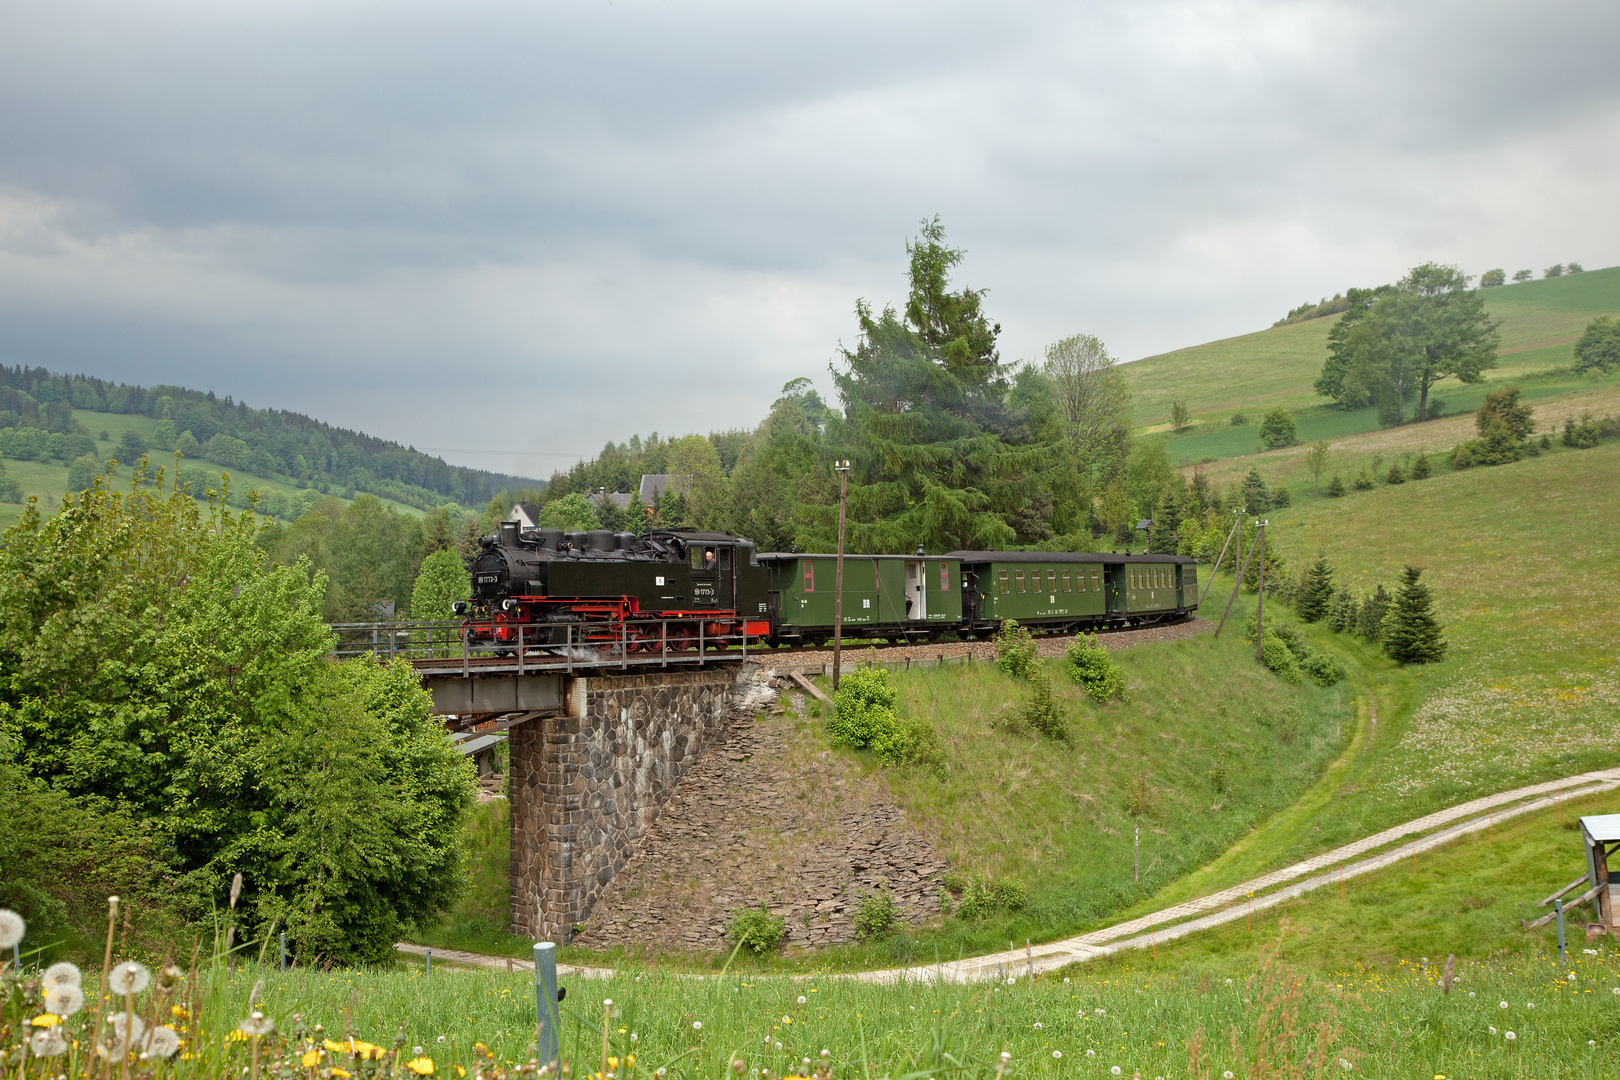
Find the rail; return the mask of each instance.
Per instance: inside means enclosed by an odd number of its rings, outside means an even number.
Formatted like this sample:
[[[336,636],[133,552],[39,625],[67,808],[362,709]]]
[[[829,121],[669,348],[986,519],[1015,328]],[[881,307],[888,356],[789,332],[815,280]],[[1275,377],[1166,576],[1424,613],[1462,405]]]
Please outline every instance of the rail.
[[[742,633],[707,634],[705,624],[687,619],[638,620],[634,621],[585,621],[554,624],[501,624],[515,636],[507,641],[467,641],[462,638],[460,621],[330,623],[336,639],[332,655],[340,658],[367,655],[380,659],[405,659],[420,669],[438,674],[518,674],[610,669],[742,661],[747,658],[749,637]],[[551,640],[559,629],[564,632],[561,643]]]

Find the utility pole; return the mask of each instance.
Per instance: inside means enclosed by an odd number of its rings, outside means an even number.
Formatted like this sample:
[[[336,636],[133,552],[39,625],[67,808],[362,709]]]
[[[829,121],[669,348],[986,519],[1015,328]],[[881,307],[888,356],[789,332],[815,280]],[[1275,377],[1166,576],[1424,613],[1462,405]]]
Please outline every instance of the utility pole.
[[[848,459],[835,461],[834,467],[840,474],[840,486],[835,591],[835,610],[833,670],[833,690],[837,691],[841,675],[841,643],[846,509],[847,505],[847,486],[848,474],[851,466]]]
[[[1257,542],[1259,550],[1256,642],[1256,652],[1257,662],[1263,663],[1263,608],[1265,583],[1264,570],[1265,548],[1265,530],[1269,522],[1262,520],[1257,523]]]
[[[1230,546],[1234,536],[1240,536],[1240,526],[1245,510],[1241,508],[1234,511],[1234,525],[1228,535],[1221,551],[1210,571],[1210,575],[1199,597],[1200,607],[1213,584],[1214,577],[1223,563],[1226,552]]]
[[[1232,593],[1227,602],[1220,620],[1217,626],[1214,636],[1218,638],[1237,596],[1249,562],[1253,555],[1258,539],[1258,534],[1256,540],[1250,543],[1247,553],[1243,553],[1241,535],[1239,539],[1239,549],[1234,559],[1239,563]]]

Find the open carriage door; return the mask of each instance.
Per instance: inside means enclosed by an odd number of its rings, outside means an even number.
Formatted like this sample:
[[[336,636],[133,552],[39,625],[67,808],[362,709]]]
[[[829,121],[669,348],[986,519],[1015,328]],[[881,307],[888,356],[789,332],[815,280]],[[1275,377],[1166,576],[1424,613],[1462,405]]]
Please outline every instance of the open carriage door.
[[[926,563],[922,560],[908,560],[905,564],[906,618],[910,620],[922,620],[927,618],[927,586]]]

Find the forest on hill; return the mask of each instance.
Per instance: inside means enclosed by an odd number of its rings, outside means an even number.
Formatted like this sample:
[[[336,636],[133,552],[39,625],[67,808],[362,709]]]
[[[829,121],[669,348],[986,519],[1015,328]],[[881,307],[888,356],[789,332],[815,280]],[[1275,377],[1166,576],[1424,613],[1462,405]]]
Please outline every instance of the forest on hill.
[[[211,461],[224,469],[267,477],[286,476],[295,486],[323,493],[334,490],[371,493],[427,511],[447,502],[478,508],[501,490],[536,485],[526,478],[455,466],[412,448],[285,410],[253,408],[232,398],[175,386],[141,387],[80,375],[62,375],[42,368],[0,365],[0,454],[19,462],[59,458],[68,465],[96,452],[89,428],[74,417],[75,411],[148,417],[157,422],[150,437],[127,434],[115,453],[127,465],[147,451],[157,456],[179,450],[186,459]]]

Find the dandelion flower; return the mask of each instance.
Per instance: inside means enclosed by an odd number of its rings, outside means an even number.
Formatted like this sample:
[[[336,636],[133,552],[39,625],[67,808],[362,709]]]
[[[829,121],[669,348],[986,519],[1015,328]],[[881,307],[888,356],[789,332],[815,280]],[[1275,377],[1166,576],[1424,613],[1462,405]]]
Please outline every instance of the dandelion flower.
[[[1530,1009],[1534,1009],[1536,1007],[1534,1002],[1526,1002],[1526,1008]]]
[[[142,1049],[149,1057],[166,1058],[172,1057],[179,1048],[180,1042],[178,1034],[171,1028],[161,1026],[153,1028],[148,1034]]]
[[[274,1022],[260,1011],[255,1011],[236,1025],[238,1030],[249,1036],[257,1037],[267,1035],[275,1030]]]
[[[147,988],[150,981],[150,971],[142,965],[133,961],[124,961],[114,966],[109,976],[109,986],[115,994],[124,995],[139,993]]]
[[[1499,1001],[1499,1009],[1508,1009],[1508,1003],[1504,1000]]]
[[[408,1068],[418,1075],[424,1076],[431,1075],[434,1071],[435,1066],[431,1058],[423,1056],[419,1056],[406,1063]]]
[[[1001,1061],[1004,1065],[1011,1061],[1011,1054],[1007,1051],[1003,1051],[1001,1054]]]
[[[1468,995],[1471,999],[1476,997],[1476,992],[1470,991]]]
[[[16,912],[9,909],[0,909],[0,949],[7,949],[15,947],[21,940],[26,930],[26,921]]]
[[[1611,988],[1611,992],[1615,995],[1620,996],[1620,986]]]
[[[1061,1059],[1063,1055],[1060,1050],[1052,1050],[1052,1057],[1055,1059]]]
[[[1516,1041],[1516,1034],[1510,1030],[1505,1032],[1504,1036],[1507,1041]]]
[[[796,1003],[801,1006],[807,1005],[807,999],[804,995],[800,995],[796,1000]]]
[[[613,1006],[613,1002],[612,999],[603,999],[603,1005],[605,1008],[609,1008]]]
[[[319,1063],[322,1052],[318,1049],[311,1049],[303,1054],[300,1060],[303,1067],[308,1068],[315,1068]]]
[[[68,986],[77,987],[81,986],[82,976],[80,970],[76,965],[66,961],[61,961],[46,968],[42,976],[42,985],[47,992],[56,988]]]
[[[1588,1047],[1595,1047],[1596,1043],[1595,1039],[1588,1039]]]
[[[1233,981],[1231,978],[1227,978],[1224,983],[1227,985],[1233,985]]]
[[[1222,1074],[1223,1080],[1232,1080],[1234,1074],[1233,1074],[1231,1070],[1225,1070]],[[1228,980],[1229,984],[1230,980]]]
[[[1569,972],[1567,977],[1568,981],[1573,982],[1577,982],[1577,975],[1575,971]]]
[[[1582,949],[1583,953],[1587,955],[1598,955],[1597,950],[1593,949]]]
[[[1102,1016],[1106,1014],[1106,1009],[1101,1008],[1094,1009],[1094,1014],[1098,1016]]]
[[[1110,1071],[1111,1075],[1117,1076],[1121,1074],[1121,1069],[1118,1065],[1111,1067]]]
[[[1064,984],[1066,984],[1070,983],[1070,979],[1066,976],[1063,980]]]
[[[58,1028],[53,1027],[36,1031],[29,1037],[29,1049],[33,1056],[42,1058],[59,1056],[67,1051],[69,1047],[67,1041]]]
[[[703,1025],[701,1021],[693,1021],[692,1027],[694,1031],[701,1031]]]
[[[1497,1034],[1499,1030],[1492,1026],[1488,1026],[1488,1030],[1489,1034],[1493,1036]]]
[[[48,1012],[34,1017],[30,1020],[30,1025],[36,1027],[53,1027],[58,1025],[61,1021],[59,1017]]]
[[[54,1014],[63,1018],[77,1013],[83,1007],[84,997],[82,989],[77,985],[52,987],[45,995],[45,1007]]]
[[[1035,1030],[1042,1030],[1044,1026],[1041,1022],[1035,1022],[1033,1026]]]

